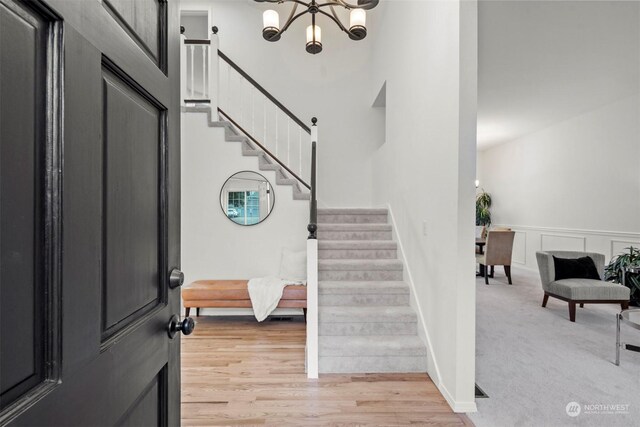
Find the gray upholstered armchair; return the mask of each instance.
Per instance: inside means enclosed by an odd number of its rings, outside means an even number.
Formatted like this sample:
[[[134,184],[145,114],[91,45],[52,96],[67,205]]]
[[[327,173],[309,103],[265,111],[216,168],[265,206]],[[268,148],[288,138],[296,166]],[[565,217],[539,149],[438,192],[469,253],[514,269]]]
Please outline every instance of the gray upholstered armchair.
[[[574,259],[587,256],[593,260],[599,275],[603,278],[605,258],[603,254],[588,252],[558,251],[543,251],[536,254],[544,294],[542,307],[546,307],[549,296],[568,302],[569,308],[570,320],[575,323],[576,303],[583,307],[585,303],[591,304],[596,303],[609,303],[620,304],[623,310],[628,308],[630,293],[629,289],[619,284],[600,280],[586,279],[571,279],[555,280],[555,266],[553,256],[560,258]]]

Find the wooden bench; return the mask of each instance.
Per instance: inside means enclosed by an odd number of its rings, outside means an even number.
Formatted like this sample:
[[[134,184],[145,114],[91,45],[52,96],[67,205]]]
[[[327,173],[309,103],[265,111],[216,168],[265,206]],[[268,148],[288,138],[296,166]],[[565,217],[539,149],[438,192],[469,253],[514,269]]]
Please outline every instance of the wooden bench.
[[[185,316],[189,316],[190,308],[196,308],[196,316],[199,316],[200,308],[252,308],[247,286],[249,280],[199,280],[182,289],[183,304],[185,308]],[[283,295],[277,307],[280,308],[302,308],[306,319],[307,304],[306,297],[306,286],[298,285],[289,285],[284,288]]]

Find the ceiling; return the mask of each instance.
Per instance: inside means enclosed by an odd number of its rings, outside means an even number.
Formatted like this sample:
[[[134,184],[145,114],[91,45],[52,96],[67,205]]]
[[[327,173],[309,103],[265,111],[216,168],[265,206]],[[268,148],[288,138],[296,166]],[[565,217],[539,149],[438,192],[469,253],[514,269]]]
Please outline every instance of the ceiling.
[[[640,1],[506,1],[480,0],[478,13],[479,27],[478,124],[478,149],[482,150],[517,138],[586,112],[638,93],[640,78]]]

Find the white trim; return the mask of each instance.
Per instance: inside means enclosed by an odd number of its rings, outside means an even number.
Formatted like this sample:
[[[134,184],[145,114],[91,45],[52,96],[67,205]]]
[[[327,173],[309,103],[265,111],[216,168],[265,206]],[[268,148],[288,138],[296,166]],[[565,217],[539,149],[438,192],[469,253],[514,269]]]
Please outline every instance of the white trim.
[[[592,235],[621,237],[625,238],[640,239],[640,232],[609,231],[605,230],[572,229],[568,228],[548,227],[528,226],[516,225],[496,224],[493,226],[506,227],[514,229],[529,230],[533,231],[562,233],[571,234],[583,234]]]
[[[440,388],[441,381],[441,377],[431,340],[421,308],[416,299],[416,288],[414,283],[409,265],[405,256],[405,253],[401,239],[398,232],[398,227],[390,204],[387,204],[387,207],[393,230],[394,237],[398,244],[398,256],[403,263],[406,273],[407,281],[411,290],[411,298],[414,303],[413,307],[417,312],[420,328],[424,334],[428,355],[428,359],[430,359],[433,365],[434,372],[429,374],[436,385]]]
[[[437,386],[441,393],[452,409],[456,413],[466,413],[477,412],[477,406],[475,401],[469,402],[458,402],[453,398],[444,384],[440,383]]]

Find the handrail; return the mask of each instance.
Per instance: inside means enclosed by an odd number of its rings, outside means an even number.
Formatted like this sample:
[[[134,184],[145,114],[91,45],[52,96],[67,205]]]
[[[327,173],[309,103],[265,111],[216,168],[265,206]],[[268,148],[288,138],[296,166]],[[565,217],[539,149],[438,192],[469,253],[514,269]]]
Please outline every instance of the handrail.
[[[305,187],[311,191],[312,187],[296,174],[286,165],[279,159],[274,155],[264,146],[258,141],[248,132],[242,128],[239,124],[220,108],[218,108],[218,112],[223,116],[233,125],[250,139],[254,143],[270,157],[274,160]],[[316,180],[315,179],[312,174],[312,180]]]
[[[258,83],[227,56],[222,51],[218,50],[219,57],[222,59],[254,86],[259,91],[297,124],[309,134],[311,134],[311,129],[301,120],[289,110],[279,101]]]
[[[314,131],[312,134],[311,161],[311,174],[310,178],[311,182],[310,215],[310,220],[307,229],[309,233],[308,239],[317,239],[317,207],[316,184],[316,143],[315,139],[317,139],[317,120],[314,116],[312,120]]]
[[[184,42],[184,44],[203,45],[210,45],[210,40],[204,39],[185,39]]]

